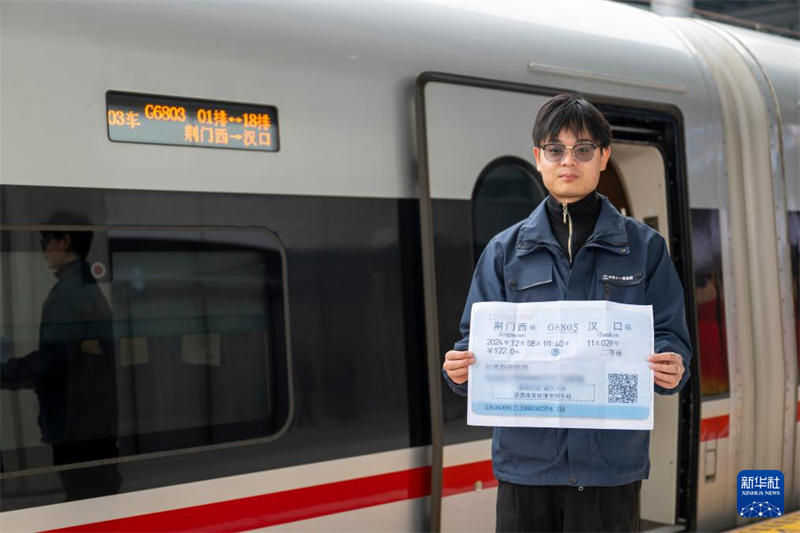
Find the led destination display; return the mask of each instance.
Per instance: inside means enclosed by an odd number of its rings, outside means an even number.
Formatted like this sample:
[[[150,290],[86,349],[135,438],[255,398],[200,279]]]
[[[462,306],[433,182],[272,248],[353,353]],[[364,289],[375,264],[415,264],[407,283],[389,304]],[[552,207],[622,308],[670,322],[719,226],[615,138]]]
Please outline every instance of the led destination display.
[[[275,152],[279,150],[279,136],[277,110],[276,106],[258,105],[110,91],[106,93],[108,134],[110,141],[206,147]]]

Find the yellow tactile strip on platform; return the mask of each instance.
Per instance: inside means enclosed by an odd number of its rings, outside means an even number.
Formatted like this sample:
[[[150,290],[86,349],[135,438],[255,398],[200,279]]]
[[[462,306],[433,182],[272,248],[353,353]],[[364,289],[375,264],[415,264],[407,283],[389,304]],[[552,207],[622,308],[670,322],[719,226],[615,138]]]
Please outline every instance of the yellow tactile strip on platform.
[[[795,511],[781,517],[764,520],[760,520],[750,525],[737,529],[731,530],[730,533],[736,532],[737,533],[767,533],[771,532],[778,533],[796,533],[800,532],[800,511]]]

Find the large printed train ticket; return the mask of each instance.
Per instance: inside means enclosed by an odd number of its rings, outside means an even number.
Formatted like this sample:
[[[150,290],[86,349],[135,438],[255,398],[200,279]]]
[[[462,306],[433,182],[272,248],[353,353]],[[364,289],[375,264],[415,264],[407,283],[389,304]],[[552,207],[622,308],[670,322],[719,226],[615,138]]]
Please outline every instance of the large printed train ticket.
[[[469,367],[468,390],[468,424],[479,426],[617,429],[653,429],[654,376],[646,359],[654,350],[653,307],[602,301],[560,301],[555,302],[525,303],[484,302],[474,304],[471,311],[470,351],[474,353],[476,362]]]

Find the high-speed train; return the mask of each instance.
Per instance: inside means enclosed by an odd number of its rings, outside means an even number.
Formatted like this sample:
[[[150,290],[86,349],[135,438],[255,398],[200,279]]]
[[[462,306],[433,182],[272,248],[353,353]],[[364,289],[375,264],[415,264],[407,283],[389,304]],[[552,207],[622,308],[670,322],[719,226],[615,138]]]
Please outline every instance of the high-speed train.
[[[466,425],[466,401],[442,386],[442,355],[460,338],[458,326],[476,259],[491,236],[528,215],[547,195],[532,160],[531,130],[536,112],[554,94],[577,91],[596,104],[613,127],[611,162],[598,188],[623,212],[664,234],[683,284],[694,351],[690,381],[680,395],[657,397],[650,449],[651,472],[641,491],[643,530],[724,530],[749,523],[736,512],[736,475],[743,469],[781,470],[787,511],[798,508],[800,497],[798,374],[800,223],[800,51],[798,41],[695,19],[667,18],[612,2],[135,2],[2,2],[0,6],[0,328],[3,368],[0,396],[0,518],[2,531],[94,531],[397,530],[492,531],[496,488],[490,461],[490,429]],[[53,268],[51,246],[88,242],[73,275]],[[592,460],[611,468],[626,457],[598,455]]]

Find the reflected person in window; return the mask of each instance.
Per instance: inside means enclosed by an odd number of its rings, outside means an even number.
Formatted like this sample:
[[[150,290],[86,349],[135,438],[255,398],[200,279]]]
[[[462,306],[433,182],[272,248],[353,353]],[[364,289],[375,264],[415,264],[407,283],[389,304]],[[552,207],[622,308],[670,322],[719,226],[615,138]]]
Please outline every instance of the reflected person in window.
[[[620,214],[607,198],[595,192],[601,175],[610,158],[611,127],[594,105],[575,95],[563,94],[548,101],[538,112],[533,131],[533,155],[549,196],[524,220],[499,233],[487,244],[476,267],[461,322],[462,339],[444,356],[443,373],[448,384],[457,394],[466,395],[468,368],[476,359],[468,350],[472,303],[489,301],[528,302],[568,300],[610,300],[630,304],[653,305],[655,353],[648,357],[655,376],[655,393],[674,394],[686,384],[691,350],[684,309],[683,289],[662,237],[650,227]],[[641,481],[649,476],[649,431],[549,428],[495,427],[492,445],[493,472],[498,482],[496,531],[638,531]]]
[[[91,273],[86,258],[92,243],[93,233],[85,231],[46,231],[41,233],[41,247],[47,267],[54,271],[57,280],[43,304],[40,325],[38,350],[23,357],[3,361],[0,376],[4,385],[14,384],[33,387],[39,401],[38,423],[42,433],[42,441],[51,446],[55,466],[117,457],[117,411],[115,354],[111,310]],[[114,466],[59,471],[68,501],[116,492],[119,486],[119,476]]]

